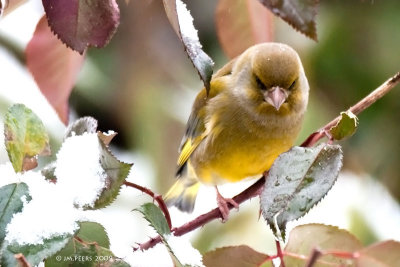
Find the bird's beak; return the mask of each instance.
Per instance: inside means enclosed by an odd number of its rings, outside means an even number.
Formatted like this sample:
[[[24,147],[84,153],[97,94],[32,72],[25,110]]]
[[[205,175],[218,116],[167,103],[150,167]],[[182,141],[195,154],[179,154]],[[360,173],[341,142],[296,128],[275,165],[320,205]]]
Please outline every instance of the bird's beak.
[[[268,90],[264,93],[264,99],[270,104],[275,107],[276,110],[279,110],[282,104],[286,101],[287,97],[287,95],[286,91],[282,88],[278,86],[275,86]]]

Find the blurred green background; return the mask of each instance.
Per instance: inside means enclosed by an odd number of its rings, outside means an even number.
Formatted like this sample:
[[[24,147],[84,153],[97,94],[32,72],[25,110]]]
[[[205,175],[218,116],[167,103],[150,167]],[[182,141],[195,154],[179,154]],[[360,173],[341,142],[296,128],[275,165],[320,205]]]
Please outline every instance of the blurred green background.
[[[192,101],[203,85],[185,53],[183,47],[168,21],[161,1],[149,0],[130,0],[128,5],[125,1],[120,1],[121,17],[120,27],[108,46],[102,49],[89,49],[87,55],[88,59],[70,99],[71,106],[78,117],[89,115],[98,119],[100,130],[113,129],[119,133],[113,143],[122,149],[145,155],[150,159],[157,177],[154,192],[165,193],[174,181],[175,166],[179,146]],[[311,41],[278,18],[274,19],[275,41],[287,43],[299,51],[311,88],[309,106],[305,122],[298,144],[312,133],[373,90],[388,78],[400,70],[400,1],[322,1],[319,5],[317,19],[318,42]],[[359,128],[354,136],[340,142],[344,151],[344,169],[360,174],[367,173],[384,184],[395,199],[400,200],[400,92],[400,88],[396,88],[359,116]],[[187,5],[193,17],[204,50],[216,62],[215,71],[229,60],[224,54],[218,41],[215,26],[215,8],[218,0],[201,1],[187,0]],[[214,240],[236,229],[246,227],[249,216],[256,220],[257,214],[244,212],[239,214],[224,226],[216,222],[208,226],[204,234],[197,239],[194,245],[202,251],[209,249]],[[363,218],[355,213],[353,221],[357,224],[356,231],[363,232],[357,235],[367,243],[375,241],[374,235],[363,222]],[[257,206],[257,200],[250,205]]]

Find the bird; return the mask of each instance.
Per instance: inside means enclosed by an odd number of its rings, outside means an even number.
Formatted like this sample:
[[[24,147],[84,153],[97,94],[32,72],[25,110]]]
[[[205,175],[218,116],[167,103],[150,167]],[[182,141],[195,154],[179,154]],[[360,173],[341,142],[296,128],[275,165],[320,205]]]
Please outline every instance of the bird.
[[[211,185],[216,188],[217,202],[223,221],[227,221],[229,214],[228,202],[238,209],[238,205],[233,199],[223,197],[219,192],[217,186],[226,183],[231,183],[258,176],[268,170],[278,156],[292,147],[300,131],[308,102],[309,86],[300,57],[294,49],[284,43],[269,42],[254,45],[248,48],[240,55],[230,61],[214,74],[211,79],[209,92],[204,88],[200,91],[194,101],[181,144],[177,164],[176,181],[163,198],[168,206],[176,206],[179,210],[189,213],[193,211],[200,184]]]

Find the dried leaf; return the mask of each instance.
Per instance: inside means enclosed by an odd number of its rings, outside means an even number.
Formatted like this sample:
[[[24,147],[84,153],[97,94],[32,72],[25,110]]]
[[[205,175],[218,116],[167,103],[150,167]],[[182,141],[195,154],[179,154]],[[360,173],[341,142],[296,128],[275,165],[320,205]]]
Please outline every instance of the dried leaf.
[[[294,147],[287,152],[280,155],[275,161],[269,172],[265,185],[260,197],[262,213],[265,219],[277,237],[281,237],[285,238],[285,229],[287,222],[298,219],[304,215],[327,194],[335,182],[342,166],[342,152],[339,145],[333,145],[322,144],[312,148]]]
[[[203,262],[206,267],[269,267],[269,266],[273,267],[272,261],[267,261],[268,255],[260,253],[245,245],[239,246],[234,246],[218,248],[215,250],[206,253],[203,257]]]
[[[117,4],[115,0],[90,1],[68,0],[60,0],[56,1],[50,0],[42,0],[43,4],[49,24],[52,30],[64,44],[82,54],[88,46],[103,47],[107,44],[114,34],[119,24],[120,16],[120,12]]]
[[[269,42],[273,40],[273,14],[257,0],[239,0],[235,1],[227,0],[219,0],[217,7],[215,19],[216,21],[216,27],[219,40],[224,51],[230,59],[239,55],[249,47],[255,44],[265,42]]]
[[[212,74],[212,68],[214,64],[212,60],[203,50],[198,38],[197,31],[193,25],[193,19],[189,12],[186,8],[185,4],[180,0],[163,0],[164,7],[168,18],[175,32],[176,32],[183,44],[186,52],[192,62],[205,86],[207,92],[209,91],[211,78]]]
[[[330,133],[335,140],[340,140],[346,137],[349,137],[354,134],[358,126],[358,119],[356,115],[354,115],[351,111],[347,111],[345,112],[341,112],[341,117],[337,124],[330,129]]]
[[[17,104],[10,107],[6,115],[4,129],[6,149],[10,160],[16,173],[24,170],[28,170],[32,165],[32,161],[36,161],[36,155],[50,155],[49,138],[45,128],[41,120],[28,108],[22,104]],[[29,165],[23,165],[28,161]]]
[[[111,131],[110,131],[106,133],[98,131],[97,133],[99,138],[103,141],[104,144],[108,146],[112,140],[117,134],[117,132]]]
[[[48,101],[56,111],[61,120],[66,124],[68,123],[68,98],[73,88],[79,72],[84,60],[83,56],[69,49],[56,38],[51,31],[48,25],[45,17],[42,17],[38,23],[33,36],[26,48],[26,63],[29,70],[32,74],[41,91]]]
[[[275,15],[280,17],[294,28],[307,36],[313,40],[317,41],[317,37],[315,17],[317,12],[318,0],[259,0],[262,4],[269,8]]]

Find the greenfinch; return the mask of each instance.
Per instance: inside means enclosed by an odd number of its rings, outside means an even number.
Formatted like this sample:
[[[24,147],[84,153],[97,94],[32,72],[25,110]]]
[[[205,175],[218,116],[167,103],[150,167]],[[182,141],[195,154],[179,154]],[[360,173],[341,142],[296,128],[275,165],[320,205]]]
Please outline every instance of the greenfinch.
[[[300,59],[296,51],[287,45],[279,43],[262,43],[251,47],[217,71],[211,80],[209,93],[203,88],[196,97],[186,128],[186,132],[182,140],[179,157],[177,163],[177,180],[165,196],[165,201],[169,206],[173,205],[184,212],[192,212],[195,202],[200,183],[216,186],[228,182],[237,182],[249,177],[256,177],[268,170],[279,155],[291,148],[301,128],[303,118],[308,101],[309,85]],[[224,221],[229,216],[228,202],[237,208],[237,205],[232,199],[224,198],[220,195],[217,188],[217,202]]]

